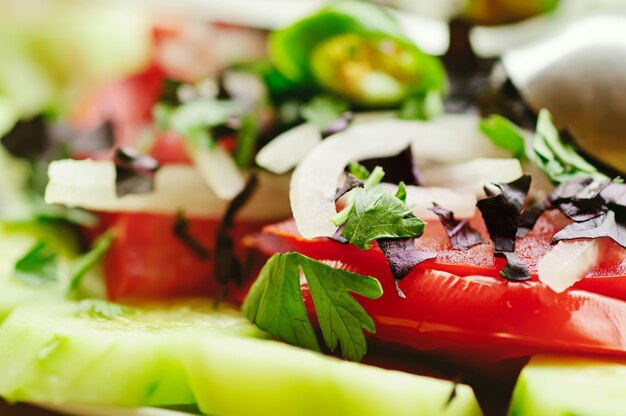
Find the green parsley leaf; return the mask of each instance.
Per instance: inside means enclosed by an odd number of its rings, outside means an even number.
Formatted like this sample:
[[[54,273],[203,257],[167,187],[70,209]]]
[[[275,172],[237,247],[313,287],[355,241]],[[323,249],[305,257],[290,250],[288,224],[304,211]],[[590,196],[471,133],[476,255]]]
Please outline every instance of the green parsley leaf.
[[[317,95],[307,103],[301,107],[300,112],[301,116],[306,120],[314,124],[322,130],[326,129],[328,127],[335,121],[341,117],[343,113],[349,110],[349,102],[336,96],[326,95]]]
[[[80,301],[79,306],[79,315],[84,315],[93,318],[101,318],[109,320],[113,320],[123,315],[135,313],[133,309],[121,305],[98,299],[85,299]]]
[[[375,325],[372,319],[360,305],[348,292],[353,292],[371,299],[376,299],[382,295],[382,288],[376,279],[335,268],[297,253],[274,254],[262,269],[258,278],[252,287],[242,307],[245,316],[259,328],[283,339],[292,344],[319,351],[320,347],[312,324],[309,318],[302,298],[300,276],[302,271],[309,285],[321,331],[326,344],[332,351],[340,344],[343,357],[352,361],[359,361],[365,354],[367,347],[363,329],[371,333],[375,332]]]
[[[508,151],[516,157],[523,160],[526,159],[525,140],[522,130],[514,123],[502,116],[495,114],[486,119],[482,120],[479,125],[480,131],[490,139],[498,146]]]
[[[402,181],[398,184],[398,188],[396,192],[395,197],[402,201],[404,203],[406,203],[407,193],[406,184]]]
[[[558,132],[552,121],[552,116],[548,110],[542,109],[539,114],[535,136],[533,142],[533,150],[536,157],[535,161],[540,168],[546,173],[553,183],[558,184],[570,181],[573,178],[582,174],[590,176],[595,179],[608,179],[608,177],[600,172],[577,153],[572,146],[562,141]]]
[[[240,169],[245,169],[250,167],[256,147],[257,141],[259,137],[260,125],[258,118],[255,114],[247,114],[242,119],[242,123],[237,135],[237,146],[234,153],[234,158],[237,165]]]
[[[432,120],[445,112],[441,91],[437,90],[430,90],[423,94],[413,95],[405,99],[401,104],[398,115],[399,119],[412,120]]]
[[[404,202],[395,196],[390,194],[383,187],[376,187],[369,189],[356,188],[350,192],[351,203],[343,210],[349,210],[341,235],[350,242],[363,250],[369,249],[372,241],[384,238],[402,238],[419,237],[423,232],[425,224],[422,220],[413,216],[412,211]],[[345,215],[343,211],[339,213]]]
[[[70,274],[68,291],[70,294],[76,291],[87,272],[103,257],[110,247],[115,237],[113,231],[108,231],[99,237],[94,243],[90,251],[87,252],[76,258],[72,263],[70,267]]]
[[[15,278],[29,285],[39,285],[56,281],[57,279],[57,254],[49,249],[47,243],[43,242],[38,242],[20,259],[17,262],[15,266]]]
[[[348,164],[348,169],[349,173],[353,175],[356,178],[363,181],[367,179],[370,175],[370,173],[368,169],[359,163],[355,161],[353,161]]]

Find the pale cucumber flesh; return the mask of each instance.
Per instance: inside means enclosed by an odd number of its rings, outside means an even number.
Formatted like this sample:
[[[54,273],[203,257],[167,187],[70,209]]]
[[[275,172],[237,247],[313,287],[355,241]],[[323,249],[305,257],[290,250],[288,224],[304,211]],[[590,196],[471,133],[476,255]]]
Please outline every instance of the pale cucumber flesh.
[[[604,416],[623,415],[626,411],[626,362],[568,357],[535,356],[522,371],[515,388],[509,414],[517,416],[535,415],[550,416],[571,416],[575,415]]]
[[[336,415],[413,415],[481,415],[480,409],[470,387],[457,384],[456,396],[448,405],[447,402],[454,386],[453,382],[372,367],[340,360],[273,341],[242,338],[219,339],[206,337],[188,345],[187,364],[188,376],[199,407],[205,413],[224,416],[233,415]]]
[[[133,314],[125,314],[112,320],[80,314],[78,303],[55,301],[27,305],[17,308],[6,320],[0,329],[0,395],[12,401],[23,400],[62,403],[102,404],[122,406],[186,404],[195,401],[189,386],[182,360],[186,341],[202,335],[210,337],[216,335],[265,336],[242,318],[240,313],[225,306],[208,314],[209,304],[205,307],[191,306],[134,310]]]

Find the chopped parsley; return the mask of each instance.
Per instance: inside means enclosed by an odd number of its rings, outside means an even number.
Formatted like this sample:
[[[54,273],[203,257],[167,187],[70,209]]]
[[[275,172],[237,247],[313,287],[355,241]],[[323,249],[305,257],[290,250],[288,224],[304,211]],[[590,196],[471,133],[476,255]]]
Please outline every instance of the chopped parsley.
[[[114,233],[112,231],[108,231],[101,235],[93,244],[91,249],[87,252],[74,259],[70,267],[70,272],[68,292],[71,294],[77,290],[82,280],[86,274],[106,253],[109,249],[115,237]]]
[[[94,318],[101,318],[109,320],[113,320],[121,316],[134,313],[133,309],[125,306],[98,299],[85,299],[80,301],[79,306],[79,316],[82,315]]]
[[[352,361],[360,361],[367,349],[364,331],[375,332],[375,325],[372,319],[348,291],[372,299],[382,296],[382,288],[376,279],[333,267],[297,253],[274,254],[262,269],[242,307],[245,316],[261,329],[279,337],[292,344],[318,351],[320,347],[314,328],[307,313],[301,291],[301,272],[308,284],[325,344],[333,351],[340,344],[343,357]]]
[[[516,157],[520,159],[526,159],[525,141],[524,134],[521,128],[514,123],[502,116],[495,114],[486,119],[481,121],[479,126],[480,130],[498,146],[508,151]]]
[[[37,243],[21,258],[16,263],[14,273],[15,278],[24,283],[36,286],[57,281],[57,254],[49,248],[46,242],[42,241]]]

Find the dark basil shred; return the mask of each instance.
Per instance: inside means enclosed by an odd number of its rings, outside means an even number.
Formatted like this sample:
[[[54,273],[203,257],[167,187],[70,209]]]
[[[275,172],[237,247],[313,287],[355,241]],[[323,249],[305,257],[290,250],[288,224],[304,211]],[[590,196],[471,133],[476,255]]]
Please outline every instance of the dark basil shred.
[[[251,174],[248,179],[244,188],[229,204],[223,217],[220,222],[216,236],[215,269],[215,276],[219,283],[225,285],[231,280],[238,284],[243,283],[243,268],[234,251],[234,240],[232,233],[234,226],[234,221],[237,214],[252,197],[258,186],[258,178],[255,174]]]
[[[347,112],[342,113],[338,118],[333,121],[326,127],[322,129],[321,133],[323,138],[327,137],[340,132],[347,129],[353,121],[354,117],[354,113],[350,111],[345,111]]]
[[[547,199],[536,201],[526,208],[522,213],[518,222],[518,228],[516,233],[516,237],[522,238],[526,236],[531,231],[538,219],[547,209],[551,209],[551,202]]]
[[[209,250],[201,244],[189,231],[189,224],[183,212],[178,211],[173,229],[173,234],[199,258],[205,260],[209,258]]]
[[[17,157],[28,159],[41,156],[48,150],[51,144],[51,138],[47,128],[45,120],[42,116],[36,116],[28,120],[21,120],[7,133],[1,138],[2,144],[9,153]]]
[[[419,168],[414,160],[412,151],[410,146],[396,155],[390,157],[370,159],[359,161],[360,164],[370,171],[379,165],[385,172],[385,181],[391,183],[396,183],[403,182],[407,185],[411,185],[418,186],[422,184],[422,180]]]
[[[140,194],[150,192],[154,190],[154,177],[160,166],[157,160],[147,155],[141,155],[135,149],[128,147],[121,147],[115,150],[114,160],[116,171],[116,193],[119,198],[127,194]]]
[[[465,251],[476,245],[484,243],[484,241],[480,233],[469,225],[469,220],[466,219],[462,221],[456,220],[453,212],[433,202],[433,208],[429,209],[432,211],[438,216],[440,221],[443,226],[453,248],[457,250],[461,250]]]
[[[391,239],[387,238],[377,240],[378,244],[390,266],[393,278],[396,282],[399,297],[405,298],[397,283],[408,275],[414,267],[423,262],[430,259],[436,258],[436,253],[428,251],[418,251],[415,247],[415,238],[399,238]]]
[[[509,280],[518,281],[531,279],[525,266],[517,258],[515,254],[515,241],[522,208],[525,202],[530,186],[531,179],[530,175],[525,175],[512,182],[493,184],[502,192],[498,193],[491,188],[485,186],[485,191],[488,197],[477,202],[477,206],[481,212],[491,239],[494,245],[494,255],[498,257],[505,257],[507,261],[506,265],[500,272],[501,276]]]
[[[563,240],[582,238],[595,238],[606,237],[610,238],[626,249],[626,215],[621,215],[619,219],[614,211],[609,210],[601,215],[585,221],[580,222],[576,222],[567,226],[556,234],[552,240],[553,243]]]
[[[350,173],[347,173],[344,183],[341,188],[338,189],[335,196],[335,202],[344,195],[353,189],[357,188],[361,188],[364,186],[364,182],[358,179]]]

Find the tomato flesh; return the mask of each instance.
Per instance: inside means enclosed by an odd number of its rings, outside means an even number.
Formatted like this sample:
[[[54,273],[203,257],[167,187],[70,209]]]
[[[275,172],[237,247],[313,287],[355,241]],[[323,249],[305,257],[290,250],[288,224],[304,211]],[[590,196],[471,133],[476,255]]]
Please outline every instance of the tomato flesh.
[[[215,241],[220,219],[188,218],[188,233],[209,252],[209,259],[202,259],[173,233],[176,218],[172,215],[141,213],[107,213],[100,215],[102,229],[113,229],[116,237],[105,258],[104,265],[108,296],[111,300],[130,299],[151,299],[187,296],[216,296],[222,288],[215,278]],[[235,253],[239,259],[246,259],[246,248],[237,242],[246,234],[259,229],[262,223],[247,221],[239,221],[236,225],[231,234],[235,242]]]

